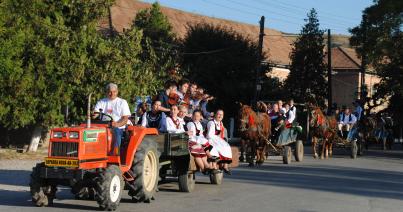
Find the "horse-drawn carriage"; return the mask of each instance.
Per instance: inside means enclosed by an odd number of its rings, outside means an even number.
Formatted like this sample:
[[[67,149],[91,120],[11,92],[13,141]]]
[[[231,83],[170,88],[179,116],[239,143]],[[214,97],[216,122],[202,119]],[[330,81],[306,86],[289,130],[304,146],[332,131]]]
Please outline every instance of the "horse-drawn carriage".
[[[351,135],[344,137],[338,135],[338,124],[336,116],[326,116],[318,106],[309,105],[308,108],[309,112],[309,116],[308,120],[309,124],[309,134],[311,138],[312,142],[312,146],[314,158],[319,157],[316,150],[317,146],[321,147],[321,154],[320,159],[331,157],[332,156],[333,148],[341,148],[349,151],[351,158],[355,159],[359,155],[363,155],[363,147],[365,141],[358,136],[360,129],[359,124],[354,124],[349,132]]]
[[[292,126],[290,127],[283,124],[279,126],[273,126],[275,133],[272,133],[271,119],[270,118],[265,110],[258,109],[259,112],[255,112],[249,105],[242,105],[239,114],[240,119],[239,128],[240,138],[241,136],[240,160],[244,161],[244,153],[246,153],[246,159],[251,167],[255,164],[260,165],[265,161],[267,155],[271,154],[274,155],[283,155],[283,164],[290,164],[293,153],[297,162],[302,161],[304,153],[303,144],[302,140],[298,140],[298,137],[300,126]],[[259,102],[262,106],[263,103]]]

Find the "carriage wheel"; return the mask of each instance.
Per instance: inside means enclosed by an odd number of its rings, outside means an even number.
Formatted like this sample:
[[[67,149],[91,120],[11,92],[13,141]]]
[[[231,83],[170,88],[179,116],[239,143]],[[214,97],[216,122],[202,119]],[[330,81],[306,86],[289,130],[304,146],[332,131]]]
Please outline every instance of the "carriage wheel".
[[[351,140],[351,157],[352,159],[356,159],[358,150],[357,143],[356,139],[355,141],[354,139],[352,142]]]
[[[357,146],[358,150],[357,151],[357,155],[358,155],[362,156],[364,153],[364,144],[362,140],[360,138],[358,142],[357,141]]]
[[[301,162],[303,161],[304,153],[304,148],[303,144],[301,140],[297,140],[295,146],[295,159],[297,162]]]
[[[290,146],[285,146],[283,150],[283,162],[284,164],[288,164],[291,163],[291,157],[292,153],[291,148]]]

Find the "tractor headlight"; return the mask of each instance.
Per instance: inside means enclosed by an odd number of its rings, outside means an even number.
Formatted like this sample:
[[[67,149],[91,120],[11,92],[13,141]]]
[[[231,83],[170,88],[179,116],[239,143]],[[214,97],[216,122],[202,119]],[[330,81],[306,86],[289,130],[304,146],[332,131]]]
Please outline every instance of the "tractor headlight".
[[[72,139],[78,139],[79,137],[79,133],[77,132],[69,132],[69,138]]]
[[[53,132],[53,138],[62,138],[64,136],[64,132],[60,132],[56,131],[57,132]]]

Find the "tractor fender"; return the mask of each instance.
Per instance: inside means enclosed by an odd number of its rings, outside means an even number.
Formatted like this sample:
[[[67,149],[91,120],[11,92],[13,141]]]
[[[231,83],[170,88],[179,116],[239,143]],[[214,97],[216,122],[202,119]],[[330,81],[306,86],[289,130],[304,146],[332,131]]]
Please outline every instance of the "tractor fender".
[[[132,165],[133,160],[138,147],[140,146],[141,142],[143,142],[143,138],[147,135],[158,135],[158,130],[155,128],[148,128],[137,126],[128,126],[128,132],[130,135],[130,139],[129,144],[127,148],[127,153],[125,159],[125,164],[126,166],[122,169],[128,169],[126,170],[121,170],[125,172],[129,170]]]

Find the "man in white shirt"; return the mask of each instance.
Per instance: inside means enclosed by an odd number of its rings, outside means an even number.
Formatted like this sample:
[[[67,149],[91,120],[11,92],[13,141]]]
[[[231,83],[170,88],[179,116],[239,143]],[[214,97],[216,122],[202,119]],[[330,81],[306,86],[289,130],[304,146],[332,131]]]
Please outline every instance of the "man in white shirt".
[[[113,133],[114,143],[114,147],[112,151],[114,155],[119,155],[119,148],[121,143],[123,132],[125,128],[128,121],[129,116],[131,115],[129,107],[127,101],[123,99],[118,97],[118,87],[115,83],[110,83],[106,86],[107,98],[100,99],[95,106],[94,111],[97,112],[101,112],[110,115],[113,119],[111,125]],[[107,120],[110,118],[106,116],[101,116],[103,120]]]
[[[355,115],[351,113],[350,109],[348,108],[346,108],[344,112],[339,115],[338,126],[339,132],[343,138],[344,137],[348,134],[348,133],[351,129],[353,125],[357,122],[357,119]],[[343,127],[345,127],[347,134],[345,133],[343,133]]]

